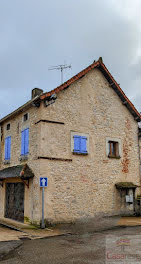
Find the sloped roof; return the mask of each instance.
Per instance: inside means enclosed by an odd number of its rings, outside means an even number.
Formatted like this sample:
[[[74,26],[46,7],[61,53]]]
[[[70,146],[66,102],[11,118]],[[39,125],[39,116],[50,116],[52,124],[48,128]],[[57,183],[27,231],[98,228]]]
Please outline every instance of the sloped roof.
[[[102,73],[105,77],[109,83],[109,84],[114,90],[117,94],[123,103],[128,109],[135,119],[137,122],[141,121],[141,116],[140,114],[135,107],[128,98],[113,77],[104,64],[102,59],[100,56],[99,60],[93,63],[89,66],[80,72],[64,83],[53,90],[50,91],[42,94],[40,97],[41,100],[44,100],[52,95],[57,93],[67,88],[76,81],[78,80],[87,74],[87,73],[96,68],[98,68]]]
[[[137,122],[140,122],[141,120],[141,116],[140,114],[135,107],[128,98],[113,77],[104,64],[101,57],[100,57],[98,61],[96,61],[86,68],[77,74],[61,85],[54,89],[41,95],[34,98],[25,104],[20,107],[16,110],[4,117],[0,120],[0,124],[9,119],[24,111],[34,105],[39,106],[39,102],[42,100],[47,100],[51,95],[56,94],[61,91],[70,87],[71,84],[83,77],[89,72],[94,69],[99,69],[105,77],[109,83],[110,86],[112,87],[119,97],[124,105],[125,105],[132,115]]]
[[[0,180],[3,180],[9,178],[17,178],[26,179],[33,178],[34,176],[34,175],[32,171],[26,163],[23,167],[23,165],[19,165],[10,167],[0,170]]]

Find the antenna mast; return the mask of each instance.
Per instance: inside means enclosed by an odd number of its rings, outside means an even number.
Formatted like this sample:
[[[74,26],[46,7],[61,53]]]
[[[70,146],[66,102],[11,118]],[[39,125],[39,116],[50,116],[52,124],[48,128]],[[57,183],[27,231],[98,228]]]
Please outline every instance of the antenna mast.
[[[61,65],[53,66],[47,69],[50,70],[60,70],[61,72],[61,85],[63,82],[63,70],[69,68],[71,68],[71,65],[68,65],[65,64]]]

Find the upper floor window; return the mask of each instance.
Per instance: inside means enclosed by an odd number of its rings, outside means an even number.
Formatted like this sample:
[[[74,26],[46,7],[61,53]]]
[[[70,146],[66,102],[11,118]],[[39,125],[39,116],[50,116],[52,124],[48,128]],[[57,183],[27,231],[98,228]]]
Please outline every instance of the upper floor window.
[[[112,157],[119,157],[119,143],[115,141],[109,141],[109,155],[107,156]]]
[[[112,138],[107,138],[106,141],[107,146],[106,147],[106,152],[108,157],[111,158],[120,158],[121,156],[121,141],[120,139]]]
[[[85,134],[72,132],[71,139],[71,148],[73,153],[82,154],[88,154],[88,141],[89,139],[88,135]]]
[[[6,129],[6,130],[10,130],[10,124],[11,123],[7,124]]]
[[[26,129],[21,132],[21,155],[27,155],[29,151],[29,128]]]
[[[5,160],[10,160],[11,156],[11,136],[7,137],[5,139]]]
[[[24,122],[28,120],[29,117],[27,112],[25,115],[24,113],[23,120]]]

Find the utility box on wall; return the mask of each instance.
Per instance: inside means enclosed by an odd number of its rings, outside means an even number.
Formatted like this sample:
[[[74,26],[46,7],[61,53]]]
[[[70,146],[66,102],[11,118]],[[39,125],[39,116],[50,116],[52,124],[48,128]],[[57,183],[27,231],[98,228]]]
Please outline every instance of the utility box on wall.
[[[126,203],[133,203],[133,195],[132,194],[130,195],[126,195]]]

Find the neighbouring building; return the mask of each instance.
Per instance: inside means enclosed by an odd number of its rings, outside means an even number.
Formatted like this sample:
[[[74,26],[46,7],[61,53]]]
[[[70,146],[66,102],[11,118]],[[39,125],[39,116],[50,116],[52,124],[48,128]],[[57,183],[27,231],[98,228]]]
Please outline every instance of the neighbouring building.
[[[100,58],[99,60],[95,62],[72,78],[52,91],[44,93],[41,89],[36,88],[32,90],[32,99],[15,111],[0,120],[1,135],[0,164],[0,218],[5,217],[22,221],[28,221],[40,224],[42,210],[41,203],[42,200],[39,182],[40,177],[48,177],[48,186],[45,190],[45,219],[49,222],[73,222],[78,219],[91,218],[95,216],[112,215],[133,213],[135,208],[135,198],[140,192],[140,155],[138,133],[138,124],[141,120],[141,116],[114,79]]]

